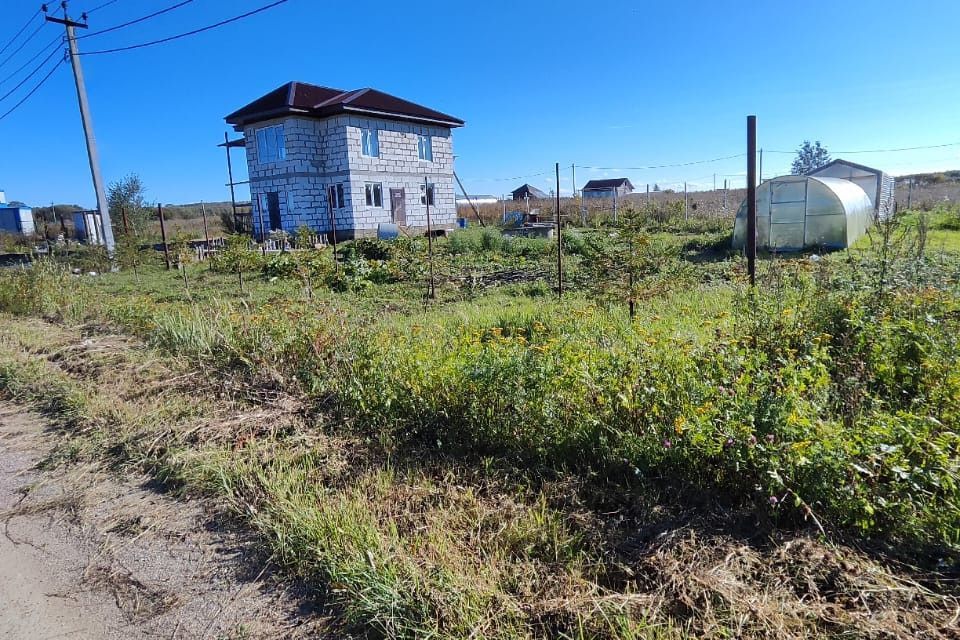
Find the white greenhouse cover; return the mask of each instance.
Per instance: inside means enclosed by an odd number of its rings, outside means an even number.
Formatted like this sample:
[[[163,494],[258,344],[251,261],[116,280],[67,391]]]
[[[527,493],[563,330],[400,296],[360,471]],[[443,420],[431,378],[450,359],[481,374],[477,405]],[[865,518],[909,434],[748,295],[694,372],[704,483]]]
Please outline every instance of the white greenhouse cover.
[[[847,180],[838,178],[803,176],[782,176],[765,182],[757,188],[757,247],[774,251],[797,251],[805,249],[836,249],[848,247],[865,234],[874,221],[874,206],[862,187]],[[733,247],[738,250],[746,245],[746,199],[736,214],[733,241]]]

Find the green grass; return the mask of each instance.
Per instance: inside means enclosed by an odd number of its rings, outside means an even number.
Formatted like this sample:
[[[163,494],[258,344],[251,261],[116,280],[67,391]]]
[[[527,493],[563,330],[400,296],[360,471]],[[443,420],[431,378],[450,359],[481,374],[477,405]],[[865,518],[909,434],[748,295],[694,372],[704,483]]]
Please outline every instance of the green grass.
[[[627,604],[642,580],[619,578],[623,569],[609,557],[638,522],[703,508],[738,515],[767,532],[813,529],[835,540],[856,540],[920,565],[955,562],[960,552],[960,480],[958,426],[960,415],[960,261],[930,240],[958,238],[947,214],[933,220],[922,255],[918,217],[902,217],[885,247],[875,234],[852,249],[815,262],[801,256],[761,260],[757,291],[747,289],[743,267],[718,232],[612,236],[609,231],[589,231],[570,241],[566,297],[557,301],[549,279],[485,286],[468,285],[468,274],[549,270],[555,245],[545,241],[515,243],[476,229],[437,243],[438,298],[425,299],[424,243],[347,245],[341,271],[324,255],[300,254],[265,261],[240,251],[215,265],[187,265],[186,278],[152,264],[96,277],[72,277],[50,264],[0,275],[0,310],[23,318],[41,316],[72,326],[91,323],[134,335],[155,350],[142,357],[225,382],[231,410],[242,412],[248,399],[292,397],[300,408],[291,415],[197,431],[198,416],[225,412],[216,400],[184,394],[140,397],[151,367],[98,368],[78,381],[32,353],[61,353],[41,327],[6,328],[0,346],[0,382],[9,393],[28,395],[85,427],[78,452],[104,450],[186,487],[216,496],[242,514],[289,571],[325,585],[345,624],[381,637],[467,637],[478,628],[490,637],[680,637],[714,625],[736,631],[738,603],[712,620],[658,613]],[[112,385],[116,398],[83,392]],[[230,265],[245,264],[244,290]],[[636,302],[636,316],[627,314],[627,298]]]
[[[908,211],[901,214],[890,224],[890,238],[898,246],[908,244],[915,250],[919,248],[919,229],[923,228],[925,232],[924,250],[928,255],[935,255],[939,253],[960,254],[960,212],[950,208],[941,208],[930,211]],[[858,241],[853,247],[858,250],[863,250],[881,247],[883,240],[882,227],[873,227],[868,235]]]

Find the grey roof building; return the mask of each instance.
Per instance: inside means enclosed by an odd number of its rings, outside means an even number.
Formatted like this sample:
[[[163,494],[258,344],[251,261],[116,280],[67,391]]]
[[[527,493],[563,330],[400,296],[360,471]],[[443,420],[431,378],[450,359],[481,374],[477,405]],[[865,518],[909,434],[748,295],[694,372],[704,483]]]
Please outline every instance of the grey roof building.
[[[516,201],[519,200],[524,200],[528,198],[534,200],[546,199],[549,196],[544,192],[529,184],[525,184],[520,187],[512,191],[512,199]]]
[[[584,186],[581,193],[583,198],[612,198],[615,196],[623,196],[633,192],[634,188],[629,179],[625,178],[615,178],[611,179],[590,180]]]

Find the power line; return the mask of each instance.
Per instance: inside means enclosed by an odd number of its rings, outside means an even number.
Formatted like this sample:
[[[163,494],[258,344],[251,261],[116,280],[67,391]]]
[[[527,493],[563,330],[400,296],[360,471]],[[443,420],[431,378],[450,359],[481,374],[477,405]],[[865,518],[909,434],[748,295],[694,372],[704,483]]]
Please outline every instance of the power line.
[[[137,19],[98,31],[85,34],[77,37],[78,40],[111,32],[142,22],[169,12],[182,7],[193,2],[193,0],[185,0],[177,4],[155,12]]]
[[[950,143],[900,148],[883,149],[863,150],[831,151],[832,154],[854,154],[877,153],[885,153],[932,149],[956,146],[960,146],[960,142],[952,142]],[[765,150],[769,153],[787,154],[794,155],[798,151]]]
[[[22,44],[18,47],[5,59],[0,63],[0,67],[3,67],[7,62],[21,51],[36,35],[45,25],[45,22],[41,22],[41,23],[27,38]]]
[[[738,154],[734,155],[710,159],[679,163],[656,165],[637,167],[600,167],[580,165],[575,165],[579,168],[601,170],[633,171],[654,169],[680,167],[711,163],[744,157],[747,154]]]
[[[13,37],[7,43],[0,51],[1,56],[19,36],[24,32],[34,19],[42,11],[38,11],[37,13],[32,15],[27,21]]]
[[[53,46],[61,42],[62,40],[62,36],[58,35],[36,54],[19,67],[18,69],[11,73],[0,81],[0,87],[9,80],[18,74],[30,64],[44,54]]]
[[[101,9],[111,5],[119,0],[108,0],[108,1],[92,9],[82,12],[86,15],[89,15]]]
[[[220,22],[184,33],[153,41],[124,47],[95,51],[90,51],[79,54],[81,55],[93,55],[106,54],[127,51],[147,47],[172,41],[214,29],[252,16],[288,2],[290,0],[277,0],[277,1],[267,5],[251,11]]]
[[[487,178],[475,179],[475,181],[480,182],[510,181],[530,178],[537,177],[545,175],[552,173],[551,171],[545,171],[539,173],[521,176],[508,177],[502,178]]]
[[[36,86],[15,105],[12,108],[2,115],[0,115],[0,121],[2,121],[16,110],[44,85],[58,68],[65,62],[65,58],[59,61]]]
[[[58,53],[58,50],[54,49],[41,63],[15,86],[0,98],[0,102],[2,102],[24,85],[28,80],[38,73],[41,69],[52,57]]]

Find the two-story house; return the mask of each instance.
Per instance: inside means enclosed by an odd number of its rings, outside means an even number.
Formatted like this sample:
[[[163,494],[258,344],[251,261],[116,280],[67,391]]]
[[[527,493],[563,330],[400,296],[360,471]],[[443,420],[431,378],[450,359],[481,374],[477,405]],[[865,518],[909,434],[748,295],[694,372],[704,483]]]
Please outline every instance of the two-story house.
[[[292,81],[227,116],[226,121],[244,134],[253,211],[254,235],[260,237],[273,230],[292,232],[303,224],[320,233],[330,233],[334,224],[338,239],[375,234],[379,223],[391,222],[416,230],[425,229],[428,203],[432,224],[438,229],[452,229],[457,215],[453,179],[452,129],[464,125],[462,120],[373,89],[346,91]]]

